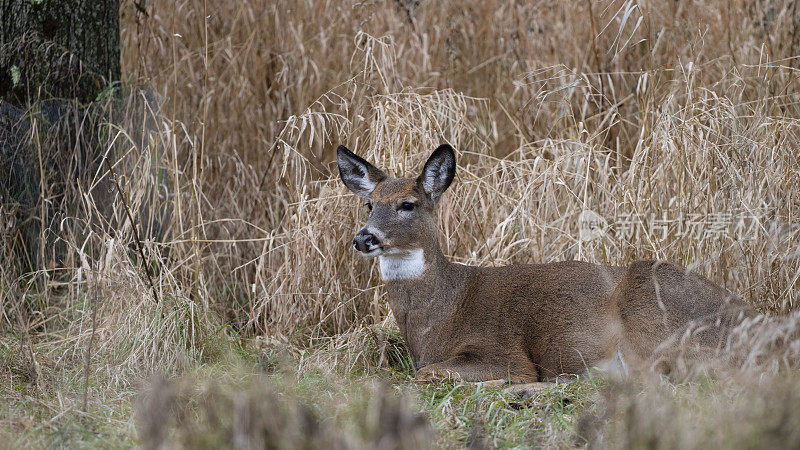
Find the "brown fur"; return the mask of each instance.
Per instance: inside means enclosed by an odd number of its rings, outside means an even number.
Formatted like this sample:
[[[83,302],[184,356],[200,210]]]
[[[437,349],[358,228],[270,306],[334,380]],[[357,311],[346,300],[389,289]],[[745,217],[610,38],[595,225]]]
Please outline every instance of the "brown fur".
[[[422,193],[418,186],[417,181],[409,178],[392,178],[378,184],[370,196],[373,201],[380,203],[390,203],[408,197],[414,197],[418,198],[422,197]]]
[[[695,340],[703,349],[712,350],[720,346],[733,322],[743,316],[752,316],[754,311],[732,294],[704,278],[671,264],[651,261],[634,262],[630,267],[606,266],[577,261],[498,267],[473,267],[449,262],[441,252],[433,215],[434,203],[424,189],[423,178],[391,178],[371,167],[363,173],[379,173],[379,180],[369,196],[373,209],[364,230],[377,229],[384,237],[383,250],[420,248],[424,250],[425,270],[419,277],[386,281],[390,306],[411,352],[419,381],[429,381],[442,377],[454,377],[466,381],[480,381],[502,379],[528,383],[553,379],[563,374],[579,374],[605,360],[619,356],[631,362],[650,360],[662,342],[681,333],[692,324],[704,324]],[[399,215],[398,203],[410,200],[419,202],[414,214]]]
[[[635,262],[630,268],[605,266],[575,261],[535,265],[516,265],[493,268],[472,267],[449,263],[441,256],[419,279],[388,281],[389,303],[412,353],[420,381],[450,375],[470,382],[502,378],[520,382],[551,380],[563,374],[579,374],[622,351],[629,362],[650,360],[659,345],[675,333],[679,333],[693,321],[704,321],[710,328],[697,338],[706,350],[718,347],[738,311],[753,315],[742,302],[709,281],[670,264],[648,261]],[[654,293],[654,283],[660,284],[662,309]]]

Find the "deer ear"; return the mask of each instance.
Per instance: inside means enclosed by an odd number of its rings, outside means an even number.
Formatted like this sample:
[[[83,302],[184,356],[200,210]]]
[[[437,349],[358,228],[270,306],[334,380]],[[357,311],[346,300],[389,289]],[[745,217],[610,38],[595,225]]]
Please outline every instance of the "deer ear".
[[[379,182],[386,178],[386,174],[362,158],[356,155],[344,146],[340,145],[337,150],[337,163],[341,179],[347,188],[354,193],[362,197],[367,198],[375,188]]]
[[[418,179],[424,190],[435,203],[438,200],[454,179],[456,167],[455,153],[453,149],[450,145],[445,144],[438,147],[429,158],[425,165],[422,173]]]

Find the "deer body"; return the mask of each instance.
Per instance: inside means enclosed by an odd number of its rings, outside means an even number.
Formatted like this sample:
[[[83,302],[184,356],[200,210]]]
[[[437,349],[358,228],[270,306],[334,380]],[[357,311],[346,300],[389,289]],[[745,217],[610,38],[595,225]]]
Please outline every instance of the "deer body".
[[[566,373],[580,373],[603,359],[613,356],[616,342],[612,332],[604,327],[614,314],[607,301],[613,291],[614,282],[621,277],[620,271],[612,269],[607,273],[610,280],[603,282],[599,266],[577,261],[544,265],[527,265],[486,268],[464,266],[448,263],[429,268],[423,276],[414,279],[389,281],[387,285],[390,305],[403,335],[409,346],[416,367],[432,372],[440,363],[466,381],[505,379],[527,382],[553,378]],[[599,285],[572,286],[569,278],[584,277],[590,272]],[[555,280],[548,275],[557,270],[564,278]],[[569,348],[580,348],[581,352],[569,352]],[[449,280],[443,285],[436,280]]]
[[[630,359],[647,359],[662,342],[696,320],[712,320],[716,325],[702,332],[701,342],[710,348],[719,345],[735,315],[752,313],[743,302],[708,280],[667,263],[642,261],[625,268],[574,261],[532,265],[513,265],[502,267],[474,267],[449,262],[441,252],[432,212],[435,203],[453,179],[456,155],[448,145],[435,150],[418,179],[392,178],[341,146],[338,153],[339,171],[347,187],[367,200],[371,216],[354,241],[354,247],[367,257],[378,257],[391,308],[413,357],[418,381],[430,381],[442,377],[454,377],[466,381],[509,380],[528,383],[553,379],[563,374],[579,374],[620,352]]]

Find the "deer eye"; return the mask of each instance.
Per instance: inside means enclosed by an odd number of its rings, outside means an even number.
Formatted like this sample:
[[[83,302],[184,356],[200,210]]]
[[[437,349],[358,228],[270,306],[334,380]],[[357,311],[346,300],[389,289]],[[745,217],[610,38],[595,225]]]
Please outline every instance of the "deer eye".
[[[372,203],[370,202],[366,202],[365,205],[370,212],[372,211],[373,207]]]
[[[400,205],[399,209],[405,211],[411,211],[415,209],[417,205],[415,204],[417,203],[409,202],[404,202]]]

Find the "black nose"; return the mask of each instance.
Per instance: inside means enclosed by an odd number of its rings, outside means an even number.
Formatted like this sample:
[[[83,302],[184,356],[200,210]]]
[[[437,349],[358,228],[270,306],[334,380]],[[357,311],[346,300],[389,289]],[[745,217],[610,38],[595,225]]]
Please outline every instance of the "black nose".
[[[353,245],[355,249],[359,251],[365,253],[374,250],[380,246],[380,242],[376,236],[368,232],[363,228],[355,237],[353,241]]]

